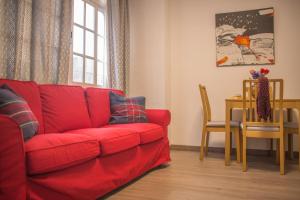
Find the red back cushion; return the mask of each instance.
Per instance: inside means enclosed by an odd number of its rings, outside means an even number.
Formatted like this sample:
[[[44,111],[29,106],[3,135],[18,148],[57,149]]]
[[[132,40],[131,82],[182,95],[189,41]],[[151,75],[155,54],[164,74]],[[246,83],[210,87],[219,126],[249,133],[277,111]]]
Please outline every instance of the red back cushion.
[[[37,134],[45,133],[44,132],[44,126],[42,112],[40,96],[40,94],[38,86],[35,82],[31,81],[18,81],[14,80],[0,79],[0,85],[4,84],[8,85],[11,89],[25,100],[34,114],[37,119],[39,123],[39,129]]]
[[[123,92],[119,90],[109,89],[91,88],[87,88],[86,90],[86,94],[88,105],[90,115],[93,128],[94,127],[100,127],[108,124],[111,115],[110,111],[110,107],[109,92],[112,91],[118,94],[123,95],[125,94]]]
[[[62,132],[70,130],[85,128],[90,128],[91,124],[84,94],[84,88],[77,86],[51,85],[39,85],[41,97],[43,114],[45,126],[45,132],[47,133]]]

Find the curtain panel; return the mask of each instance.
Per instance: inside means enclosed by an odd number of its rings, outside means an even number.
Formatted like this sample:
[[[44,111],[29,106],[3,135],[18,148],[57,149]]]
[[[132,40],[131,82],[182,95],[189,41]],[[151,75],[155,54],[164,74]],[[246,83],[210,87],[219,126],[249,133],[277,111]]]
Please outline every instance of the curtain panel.
[[[127,92],[128,88],[129,72],[129,53],[130,49],[129,44],[129,15],[128,0],[107,0],[107,13],[108,45],[108,79],[109,87],[124,90],[122,91]]]
[[[0,77],[4,78],[22,80],[33,80],[39,83],[68,83],[68,79],[71,51],[71,36],[72,14],[72,0],[0,0]]]

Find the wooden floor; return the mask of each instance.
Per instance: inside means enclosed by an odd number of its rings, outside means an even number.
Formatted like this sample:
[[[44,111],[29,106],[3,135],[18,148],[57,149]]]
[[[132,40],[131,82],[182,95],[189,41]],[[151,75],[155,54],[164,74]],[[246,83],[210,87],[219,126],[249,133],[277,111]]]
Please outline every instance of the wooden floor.
[[[171,151],[172,161],[169,166],[162,168],[156,169],[124,187],[105,197],[104,199],[115,200],[200,200],[198,199],[211,200],[228,199],[232,200],[236,199],[275,200],[300,200],[300,171],[297,170],[297,161],[288,161],[287,166],[287,173],[284,177],[279,175],[279,166],[275,164],[274,158],[258,156],[248,158],[248,172],[241,172],[241,165],[233,161],[231,166],[224,167],[223,154],[212,153],[203,161],[198,161],[199,153],[190,151],[176,151]]]

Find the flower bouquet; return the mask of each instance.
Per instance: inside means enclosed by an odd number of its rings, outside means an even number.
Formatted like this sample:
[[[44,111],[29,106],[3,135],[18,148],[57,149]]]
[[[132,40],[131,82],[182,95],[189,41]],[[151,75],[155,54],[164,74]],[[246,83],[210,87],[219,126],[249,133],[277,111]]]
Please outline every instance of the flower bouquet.
[[[258,79],[264,77],[269,73],[269,69],[265,68],[262,68],[258,71],[257,71],[253,69],[252,69],[249,71],[251,75],[252,78],[254,79]]]

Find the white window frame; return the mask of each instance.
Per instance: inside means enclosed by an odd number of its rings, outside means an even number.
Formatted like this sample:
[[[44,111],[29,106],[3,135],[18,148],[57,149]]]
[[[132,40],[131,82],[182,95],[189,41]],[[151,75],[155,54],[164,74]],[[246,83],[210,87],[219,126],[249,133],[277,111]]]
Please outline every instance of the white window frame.
[[[71,57],[71,62],[69,79],[69,83],[73,85],[79,85],[85,87],[93,86],[96,87],[106,87],[107,85],[107,41],[106,20],[107,16],[105,7],[106,6],[99,3],[98,0],[82,0],[84,3],[84,8],[83,25],[78,24],[74,22],[74,1],[76,0],[73,0],[72,11],[72,34]],[[73,51],[73,29],[75,25],[83,30],[83,53],[78,53]],[[77,82],[73,81],[73,55],[79,56],[83,58],[83,67],[82,82]],[[86,37],[85,39],[86,33],[86,31],[92,32],[94,36],[94,57],[89,56],[85,55]],[[85,78],[86,58],[90,59],[94,61],[94,74],[93,83],[87,83],[85,82]],[[95,8],[94,17],[94,30],[92,30],[86,27],[86,4],[88,4],[94,7]],[[98,32],[98,12],[102,12],[104,16],[104,36],[101,36]],[[104,39],[104,56],[103,60],[98,59],[98,36]],[[104,63],[103,64],[103,84],[98,86],[97,82],[98,76],[97,77],[98,71],[98,67],[97,69],[98,62]]]

